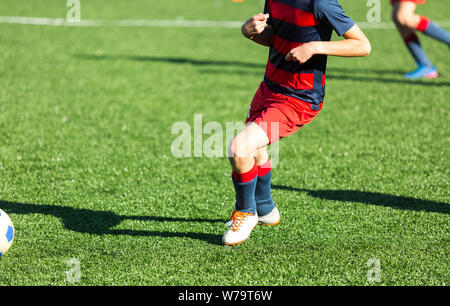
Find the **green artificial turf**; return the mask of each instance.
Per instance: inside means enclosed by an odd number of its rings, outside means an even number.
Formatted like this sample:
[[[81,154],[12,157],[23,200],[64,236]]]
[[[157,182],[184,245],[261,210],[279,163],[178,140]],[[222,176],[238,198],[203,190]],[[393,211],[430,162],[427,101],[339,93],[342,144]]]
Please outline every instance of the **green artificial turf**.
[[[177,136],[170,133],[175,122],[194,123],[194,114],[201,114],[203,123],[218,122],[225,128],[226,122],[244,121],[251,100],[264,74],[268,50],[243,39],[238,28],[64,27],[0,24],[0,206],[13,220],[16,233],[12,249],[0,259],[0,285],[449,285],[449,124],[450,70],[447,47],[421,34],[422,44],[441,73],[437,80],[405,81],[401,75],[416,68],[395,29],[364,30],[372,44],[372,54],[366,58],[328,58],[326,102],[319,116],[296,134],[281,141],[278,166],[273,170],[273,195],[282,215],[282,222],[276,227],[257,227],[248,241],[237,247],[222,247],[221,239],[234,206],[234,195],[227,158],[174,158],[170,147]],[[82,0],[82,19],[168,19],[241,21],[262,10],[262,1],[246,0],[240,4],[224,0],[168,0],[112,1]],[[1,0],[0,15],[63,18],[68,10],[64,1]],[[450,0],[428,2],[419,11],[434,20],[445,21]],[[356,21],[364,21],[368,7],[361,0],[340,0],[344,7]],[[380,260],[380,282],[368,282],[369,259]],[[80,282],[69,282],[70,259],[79,260],[81,276]],[[382,22],[389,22],[390,8],[387,0],[382,2]]]

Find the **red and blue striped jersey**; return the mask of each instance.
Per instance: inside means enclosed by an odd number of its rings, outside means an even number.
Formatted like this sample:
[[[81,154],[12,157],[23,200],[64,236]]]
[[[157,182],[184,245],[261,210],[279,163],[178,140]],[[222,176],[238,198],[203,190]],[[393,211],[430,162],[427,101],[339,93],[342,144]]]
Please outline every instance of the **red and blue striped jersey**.
[[[333,29],[340,37],[349,30],[355,23],[347,16],[337,0],[266,0],[264,12],[270,14],[268,22],[274,29],[274,34],[271,42],[269,56],[265,74],[264,81],[271,90],[310,103],[313,110],[318,109],[325,97],[325,76],[327,55],[315,55],[303,65],[297,62],[286,61],[285,57],[288,52],[301,44],[313,41],[330,41]]]

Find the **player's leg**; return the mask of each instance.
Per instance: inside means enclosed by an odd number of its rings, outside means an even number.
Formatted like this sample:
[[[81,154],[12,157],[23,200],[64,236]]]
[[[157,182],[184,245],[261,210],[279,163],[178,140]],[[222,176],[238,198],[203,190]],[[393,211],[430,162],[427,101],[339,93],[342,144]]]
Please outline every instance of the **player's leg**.
[[[278,210],[275,206],[272,198],[271,189],[272,167],[267,150],[267,146],[257,150],[255,155],[256,163],[258,170],[258,178],[255,190],[255,196],[256,206],[258,218],[258,223],[265,225],[277,225],[280,221],[280,215]]]
[[[259,149],[255,152],[255,156],[256,162],[258,166],[263,166],[269,159],[269,155],[267,150],[267,146]]]
[[[437,25],[428,18],[424,16],[419,15],[415,13],[416,7],[416,3],[413,1],[404,1],[398,2],[393,5],[398,7],[396,16],[397,22],[406,27],[420,31],[429,36],[450,46],[450,33]]]
[[[256,192],[258,181],[258,173],[263,174],[267,171],[271,172],[270,162],[265,149],[269,143],[273,143],[283,138],[293,134],[316,117],[320,111],[321,105],[313,110],[311,104],[272,92],[263,82],[253,100],[247,118],[247,127],[236,136],[229,145],[228,152],[233,172],[232,177],[236,195],[235,210],[228,224],[228,228],[223,238],[223,243],[231,245],[238,244],[246,240],[255,226],[260,221],[264,224],[276,224],[279,220],[279,213],[276,221],[270,223],[270,212],[264,220],[259,220],[257,215]],[[266,194],[260,197],[271,202],[270,185],[270,176],[266,176],[265,186],[261,185],[262,192]]]
[[[414,13],[418,5],[412,1],[401,1],[399,2],[393,2],[393,16],[394,22],[398,25],[415,30],[420,22],[420,16]]]
[[[236,210],[245,212],[256,213],[256,204],[254,196],[258,173],[258,169],[256,161],[256,157],[258,150],[266,147],[269,143],[268,137],[263,129],[257,123],[249,123],[247,127],[236,136],[231,142],[228,149],[229,158],[232,168],[233,173],[232,176],[236,191]]]
[[[236,245],[246,240],[258,222],[256,206],[255,193],[258,177],[258,169],[255,158],[258,150],[269,144],[269,139],[265,132],[260,126],[255,123],[251,123],[233,139],[228,148],[228,154],[232,169],[232,179],[236,195],[235,210],[228,224],[229,228],[223,237],[223,243],[229,245]]]
[[[258,124],[252,122],[247,125],[245,129],[238,133],[238,135],[233,138],[228,148],[228,155],[232,168],[234,172],[243,173],[247,172],[255,166],[257,152],[262,152],[258,150],[266,147],[269,143],[269,139],[266,133]]]
[[[436,68],[432,64],[421,45],[418,37],[414,29],[410,26],[419,22],[414,12],[416,7],[416,4],[412,2],[395,2],[393,11],[393,20],[406,46],[416,62],[418,68],[413,72],[405,74],[405,77],[410,79],[423,78],[435,78],[438,74]]]
[[[406,19],[405,16],[413,14],[415,7],[415,3],[407,3],[413,6],[407,5],[406,6],[408,8],[409,13],[405,13],[404,4],[403,2],[394,3],[393,20],[405,44],[418,65],[419,66],[432,66],[432,65],[421,45],[419,39],[414,30],[409,27],[405,25],[405,21],[400,22],[400,16]]]

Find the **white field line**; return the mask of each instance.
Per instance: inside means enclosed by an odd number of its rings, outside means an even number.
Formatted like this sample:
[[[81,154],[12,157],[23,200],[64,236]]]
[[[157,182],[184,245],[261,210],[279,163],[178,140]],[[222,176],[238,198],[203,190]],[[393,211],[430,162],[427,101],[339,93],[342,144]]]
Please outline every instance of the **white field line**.
[[[36,25],[55,26],[78,27],[196,27],[203,28],[201,27],[214,28],[241,28],[242,22],[238,21],[218,21],[196,20],[186,20],[182,19],[168,20],[144,20],[134,19],[112,20],[94,20],[68,21],[66,19],[60,18],[52,19],[54,18],[28,17],[6,16],[0,16],[0,23]]]
[[[68,21],[62,18],[23,17],[17,16],[0,16],[0,24],[13,24],[36,25],[52,26],[73,27],[175,27],[198,28],[240,28],[243,22],[241,21],[220,21],[198,20],[187,20],[183,19],[167,20],[126,19],[120,20],[94,20]],[[367,22],[356,22],[363,29],[394,29],[394,26],[392,22],[377,22],[373,23]],[[443,27],[450,27],[450,21],[437,21],[436,23]]]

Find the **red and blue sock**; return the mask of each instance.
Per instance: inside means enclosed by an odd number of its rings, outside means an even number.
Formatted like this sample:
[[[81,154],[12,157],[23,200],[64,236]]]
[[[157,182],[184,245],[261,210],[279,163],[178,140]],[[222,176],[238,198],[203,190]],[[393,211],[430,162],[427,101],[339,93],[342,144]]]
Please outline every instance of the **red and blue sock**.
[[[431,37],[435,39],[445,43],[449,46],[450,46],[450,32],[449,32],[442,28],[437,25],[427,18],[421,15],[421,19],[416,29]]]
[[[233,171],[232,176],[233,183],[236,194],[235,210],[243,212],[251,213],[255,214],[256,212],[255,189],[257,184],[258,178],[258,170],[257,166],[255,161],[255,163],[251,170],[245,173],[240,173]]]
[[[269,214],[275,207],[272,197],[271,190],[271,185],[272,169],[271,164],[269,159],[267,162],[259,166],[258,167],[258,177],[255,192],[256,209],[257,209],[258,216],[263,216]]]
[[[404,38],[404,42],[413,57],[418,65],[421,66],[426,66],[430,67],[432,66],[431,61],[430,61],[420,43],[418,36],[414,33],[413,33],[407,37]]]

